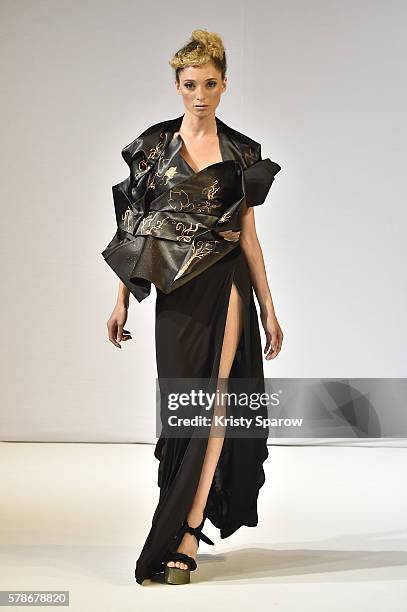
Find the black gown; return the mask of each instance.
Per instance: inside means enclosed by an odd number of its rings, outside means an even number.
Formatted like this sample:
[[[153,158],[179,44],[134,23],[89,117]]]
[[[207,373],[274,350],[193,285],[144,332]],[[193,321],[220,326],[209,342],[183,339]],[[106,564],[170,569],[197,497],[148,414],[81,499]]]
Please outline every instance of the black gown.
[[[261,160],[260,145],[216,119],[222,160],[199,172],[194,172],[181,155],[182,139],[172,135],[179,129],[183,116],[164,124],[157,124],[152,131],[163,144],[153,156],[149,172],[137,156],[141,148],[146,153],[145,132],[121,152],[130,167],[130,178],[113,187],[118,223],[117,233],[103,253],[107,262],[139,301],[150,294],[150,282],[156,285],[155,318],[155,336],[158,379],[202,378],[216,382],[218,375],[223,338],[232,283],[236,285],[243,302],[243,328],[230,373],[230,380],[242,378],[248,380],[244,391],[260,393],[264,391],[263,359],[258,319],[248,265],[240,243],[226,240],[216,230],[240,229],[242,201],[252,207],[263,202],[280,166],[270,160]],[[137,561],[135,577],[138,584],[164,570],[166,552],[174,547],[176,535],[192,504],[202,469],[208,440],[208,436],[168,437],[162,432],[156,444],[154,454],[158,462],[159,501],[153,516],[149,533]],[[206,504],[205,515],[220,532],[220,538],[227,538],[243,525],[253,527],[258,524],[257,499],[265,480],[263,464],[268,456],[267,431],[254,437],[225,437]],[[128,208],[132,209],[132,227],[123,229]],[[136,177],[134,159],[144,175]]]

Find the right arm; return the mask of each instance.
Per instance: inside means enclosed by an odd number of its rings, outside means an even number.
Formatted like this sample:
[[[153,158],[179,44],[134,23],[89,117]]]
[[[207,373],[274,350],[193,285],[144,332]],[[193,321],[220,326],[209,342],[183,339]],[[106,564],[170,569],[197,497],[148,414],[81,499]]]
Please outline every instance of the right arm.
[[[131,336],[129,331],[124,329],[127,318],[129,305],[129,299],[130,291],[121,280],[119,284],[116,304],[110,317],[107,323],[108,335],[109,340],[118,348],[122,348],[119,342],[123,341],[130,340]]]
[[[117,304],[115,305],[120,305],[125,307],[128,308],[129,306],[129,299],[130,291],[122,281],[121,282],[120,280],[118,289]]]

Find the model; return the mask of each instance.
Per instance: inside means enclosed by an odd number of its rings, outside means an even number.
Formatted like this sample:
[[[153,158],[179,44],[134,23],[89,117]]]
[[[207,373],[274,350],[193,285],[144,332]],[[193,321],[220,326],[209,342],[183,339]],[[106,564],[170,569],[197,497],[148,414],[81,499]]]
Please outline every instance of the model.
[[[266,336],[265,359],[273,359],[281,350],[283,334],[277,319],[267,280],[262,252],[256,232],[253,207],[263,204],[280,166],[268,158],[262,159],[261,144],[222,122],[215,113],[227,85],[225,48],[219,35],[202,30],[194,30],[190,41],[174,55],[169,64],[175,69],[175,87],[183,102],[185,112],[179,117],[159,122],[147,129],[121,151],[130,171],[128,178],[112,187],[117,224],[116,234],[101,254],[120,279],[117,303],[107,323],[109,340],[117,347],[132,338],[126,327],[130,293],[140,302],[150,294],[152,284],[156,286],[155,333],[158,379],[203,379],[216,382],[245,378],[250,381],[248,392],[263,392],[264,386],[261,340],[253,288],[260,306],[260,318]],[[202,531],[206,517],[219,529],[221,538],[227,538],[243,525],[253,527],[258,524],[257,502],[259,491],[265,480],[263,463],[268,456],[267,435],[252,437],[226,436],[222,428],[214,434],[177,437],[161,433],[153,453],[159,462],[158,472],[159,501],[153,516],[150,530],[136,565],[135,578],[139,584],[157,574],[163,574],[166,584],[182,584],[190,581],[190,571],[197,569],[196,556],[200,540],[214,544]],[[223,414],[224,407],[216,405],[211,414]]]

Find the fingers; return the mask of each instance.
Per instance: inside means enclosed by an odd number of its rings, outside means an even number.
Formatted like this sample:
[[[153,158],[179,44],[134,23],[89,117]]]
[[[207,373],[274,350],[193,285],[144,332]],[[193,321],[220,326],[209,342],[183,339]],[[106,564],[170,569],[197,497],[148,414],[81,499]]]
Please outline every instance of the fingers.
[[[116,342],[119,343],[123,341],[127,341],[132,339],[130,332],[128,330],[124,330],[123,328],[124,327],[119,325],[118,328],[119,326],[118,332],[116,338]],[[119,346],[121,348],[120,343]]]
[[[275,344],[275,336],[272,332],[272,334],[267,333],[267,341],[264,352],[265,352],[265,359],[269,361],[272,357],[274,349]]]
[[[118,328],[117,333],[116,340],[119,344],[121,341],[125,341],[131,339],[131,336],[129,331],[125,330],[122,324],[118,324]]]
[[[108,337],[109,341],[113,343],[116,347],[121,348],[120,344],[116,341],[117,331],[117,326],[116,322],[109,319],[107,323],[108,333]]]
[[[266,360],[274,359],[278,353],[277,347],[276,349],[273,349],[274,345],[275,346],[273,342],[272,341],[272,346],[270,351],[266,356]]]
[[[113,343],[117,348],[122,348],[120,344],[121,341],[126,341],[132,339],[131,335],[129,331],[124,329],[123,326],[118,324],[114,321],[113,322],[109,320],[107,324],[108,330],[108,337],[109,341]]]
[[[120,324],[120,322],[117,326],[117,333],[116,340],[117,342],[121,342],[123,335],[123,324]]]
[[[132,338],[130,332],[123,330],[122,338],[122,342],[123,341],[131,340]]]
[[[278,355],[281,350],[283,334],[280,328],[267,336],[267,341],[266,346],[264,352],[268,354],[265,355],[266,360],[274,359]]]

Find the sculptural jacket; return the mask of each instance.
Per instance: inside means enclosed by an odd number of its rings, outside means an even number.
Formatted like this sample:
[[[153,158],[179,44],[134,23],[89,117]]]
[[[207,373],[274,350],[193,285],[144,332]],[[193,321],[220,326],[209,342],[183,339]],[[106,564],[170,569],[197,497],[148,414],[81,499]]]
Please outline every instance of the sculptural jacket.
[[[275,176],[282,169],[277,163],[261,157],[261,145],[247,136],[233,129],[216,117],[220,149],[223,161],[211,165],[186,177],[177,171],[177,155],[182,146],[182,138],[175,134],[179,130],[184,114],[176,118],[158,123],[150,127],[122,149],[121,153],[130,170],[129,177],[112,187],[117,226],[116,233],[102,252],[104,259],[139,302],[150,294],[152,283],[164,293],[170,293],[197,275],[236,248],[239,242],[228,240],[219,233],[227,230],[240,231],[242,202],[249,206],[256,206],[264,202]],[[155,197],[156,182],[160,184],[159,195]]]

